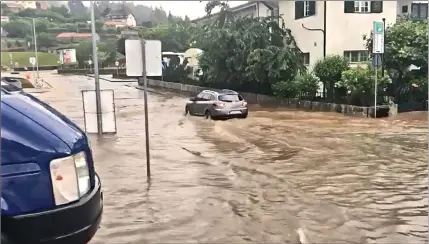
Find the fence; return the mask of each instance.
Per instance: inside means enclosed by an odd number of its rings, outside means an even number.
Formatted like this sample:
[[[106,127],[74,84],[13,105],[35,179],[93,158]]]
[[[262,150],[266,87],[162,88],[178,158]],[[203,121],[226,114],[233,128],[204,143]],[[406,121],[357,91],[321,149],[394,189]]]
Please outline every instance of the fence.
[[[284,99],[265,95],[242,92],[240,93],[249,104],[255,104],[271,106],[278,106],[299,109],[310,111],[335,112],[344,114],[345,115],[363,117],[373,117],[374,111],[374,107],[363,107],[350,105],[329,103],[296,99]],[[148,81],[148,85],[154,87],[159,87],[189,93],[194,95],[204,90],[209,88],[192,85],[149,79]],[[381,106],[377,108],[377,117],[385,117],[389,116],[389,106]]]

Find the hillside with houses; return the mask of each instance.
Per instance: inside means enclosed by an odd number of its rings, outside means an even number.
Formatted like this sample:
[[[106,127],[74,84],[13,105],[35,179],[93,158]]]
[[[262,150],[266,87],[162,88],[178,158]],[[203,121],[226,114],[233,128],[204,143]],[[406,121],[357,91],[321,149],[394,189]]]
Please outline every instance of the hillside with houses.
[[[24,51],[32,49],[32,20],[34,19],[38,43],[38,47],[43,51],[49,51],[67,46],[74,46],[79,44],[83,40],[91,39],[90,20],[89,8],[84,5],[82,1],[69,0],[64,2],[44,1],[2,1],[1,16],[1,34],[2,40],[1,45],[3,51]],[[134,5],[134,3],[122,3],[103,1],[98,1],[95,6],[96,24],[97,32],[101,40],[106,41],[121,38],[121,32],[125,30],[134,30],[138,31],[144,28],[148,28],[166,24],[173,22],[181,21],[181,18],[172,15],[159,8],[152,8],[142,5]]]

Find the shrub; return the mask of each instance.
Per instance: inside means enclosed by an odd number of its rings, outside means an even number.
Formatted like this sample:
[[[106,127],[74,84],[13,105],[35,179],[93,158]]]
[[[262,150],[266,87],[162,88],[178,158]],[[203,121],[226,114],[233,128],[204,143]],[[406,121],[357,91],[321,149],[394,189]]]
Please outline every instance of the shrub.
[[[336,85],[339,87],[345,88],[348,92],[349,96],[349,103],[355,105],[367,106],[372,104],[374,100],[375,69],[355,68],[343,72],[341,79]],[[377,91],[379,95],[383,95],[386,90],[388,84],[391,83],[390,79],[386,74],[383,78],[381,75],[381,71],[379,69],[378,74],[378,82]]]
[[[313,71],[318,78],[322,81],[327,91],[327,95],[328,99],[333,99],[334,95],[334,87],[335,83],[341,79],[342,72],[349,69],[349,62],[341,56],[337,55],[326,56],[328,57],[324,59],[317,60],[314,66]]]
[[[305,73],[305,74],[298,76],[296,82],[296,86],[298,90],[301,94],[301,97],[305,97],[311,99],[315,97],[317,92],[319,88],[320,79],[313,73]]]
[[[21,47],[22,45],[20,41],[18,40],[15,41],[15,46],[17,47]]]

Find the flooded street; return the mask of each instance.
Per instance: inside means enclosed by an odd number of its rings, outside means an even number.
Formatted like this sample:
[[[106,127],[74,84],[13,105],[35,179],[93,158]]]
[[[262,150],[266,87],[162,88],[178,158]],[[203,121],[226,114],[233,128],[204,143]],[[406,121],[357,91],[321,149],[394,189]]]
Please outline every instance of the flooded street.
[[[100,175],[104,192],[105,205],[102,225],[90,244],[155,243],[327,243],[428,243],[428,155],[427,120],[385,119],[376,120],[345,117],[337,114],[295,111],[274,111],[253,107],[246,120],[210,121],[200,117],[184,117],[184,106],[188,98],[174,93],[158,90],[149,93],[150,139],[152,180],[148,182],[146,176],[143,93],[125,83],[112,83],[100,80],[102,89],[115,88],[115,96],[118,134],[112,136],[106,135],[101,141],[91,135],[91,142],[96,162],[96,169]],[[94,80],[90,77],[49,75],[45,78],[54,88],[50,92],[34,94],[68,116],[83,128],[84,123],[80,89],[93,89]]]

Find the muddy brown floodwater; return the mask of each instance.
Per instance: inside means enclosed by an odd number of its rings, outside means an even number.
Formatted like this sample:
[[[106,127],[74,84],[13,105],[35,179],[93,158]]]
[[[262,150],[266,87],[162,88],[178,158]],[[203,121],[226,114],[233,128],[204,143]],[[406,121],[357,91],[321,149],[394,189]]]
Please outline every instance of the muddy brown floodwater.
[[[337,114],[293,111],[270,111],[254,107],[247,120],[209,121],[199,117],[187,117],[183,115],[186,98],[170,92],[149,93],[150,135],[153,177],[148,184],[146,177],[144,130],[143,92],[122,84],[102,81],[102,88],[115,88],[118,133],[114,136],[107,136],[102,140],[90,137],[96,161],[96,168],[101,177],[105,196],[105,210],[101,227],[91,243],[282,243],[428,243],[428,171],[427,167],[428,157],[427,119],[381,119],[377,120],[343,117]],[[83,127],[83,116],[80,90],[92,88],[93,80],[88,77],[47,75],[46,79],[55,87],[51,92],[36,94]]]

